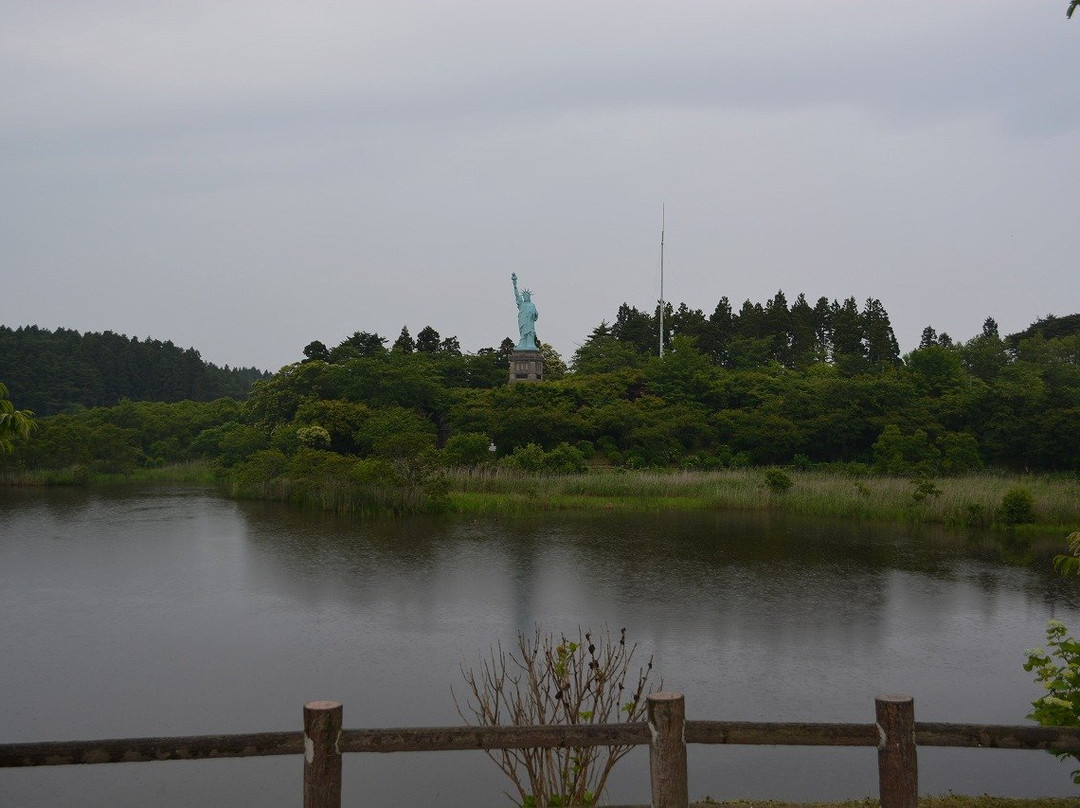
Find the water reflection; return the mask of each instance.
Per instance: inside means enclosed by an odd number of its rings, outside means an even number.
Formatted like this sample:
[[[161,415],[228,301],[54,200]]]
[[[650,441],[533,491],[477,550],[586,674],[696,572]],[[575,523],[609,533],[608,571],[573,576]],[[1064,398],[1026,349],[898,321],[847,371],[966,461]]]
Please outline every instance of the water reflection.
[[[888,527],[755,514],[551,515],[533,519],[422,519],[375,521],[216,498],[211,492],[179,489],[0,493],[0,639],[8,653],[0,656],[0,731],[3,741],[282,729],[297,725],[299,705],[311,698],[340,698],[351,727],[458,723],[448,691],[461,679],[458,666],[537,622],[571,632],[579,625],[623,627],[654,656],[669,688],[686,691],[691,718],[869,721],[876,692],[912,692],[921,720],[1021,722],[1035,688],[1020,667],[1024,648],[1037,643],[1051,614],[1079,625],[1076,587],[1053,576],[1048,559],[1060,546],[1056,536],[1021,549],[1031,566],[1005,565],[996,542],[932,528]],[[0,773],[0,793],[26,796],[21,803],[64,805],[70,793],[98,794],[78,801],[89,806],[135,802],[150,789],[155,805],[192,804],[210,783],[228,804],[292,805],[299,782],[297,765],[209,764],[190,787],[170,767],[108,767]],[[877,787],[872,751],[693,749],[693,793],[798,799],[863,796]],[[345,772],[373,804],[476,804],[501,805],[499,776],[481,755],[430,755],[348,760]],[[1070,794],[1068,778],[1049,756],[1016,753],[989,766],[965,752],[933,751],[920,758],[924,790]],[[647,793],[647,768],[632,756],[617,774],[611,798],[632,801]]]

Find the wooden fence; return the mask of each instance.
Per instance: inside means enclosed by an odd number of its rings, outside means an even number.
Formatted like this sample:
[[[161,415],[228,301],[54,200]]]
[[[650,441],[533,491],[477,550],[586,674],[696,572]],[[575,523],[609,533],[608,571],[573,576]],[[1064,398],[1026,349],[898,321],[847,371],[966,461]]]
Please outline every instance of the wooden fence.
[[[341,703],[319,700],[305,704],[303,730],[294,732],[10,744],[0,744],[0,767],[110,763],[285,755],[304,755],[303,808],[340,808],[342,753],[468,750],[637,745],[649,745],[652,808],[688,808],[687,744],[797,745],[804,746],[877,746],[881,808],[917,808],[918,784],[916,747],[923,746],[1046,750],[1080,752],[1080,727],[985,725],[915,722],[912,697],[885,694],[875,699],[876,722],[864,724],[739,722],[686,720],[683,694],[661,693],[649,695],[646,723],[479,727],[458,727],[343,730]]]

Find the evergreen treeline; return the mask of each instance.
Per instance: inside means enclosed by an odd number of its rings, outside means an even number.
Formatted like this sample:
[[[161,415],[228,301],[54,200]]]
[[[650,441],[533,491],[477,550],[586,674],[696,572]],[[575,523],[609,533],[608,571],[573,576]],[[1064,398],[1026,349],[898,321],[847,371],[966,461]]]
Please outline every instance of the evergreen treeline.
[[[361,330],[331,349],[316,340],[303,348],[304,359],[254,383],[246,401],[168,404],[132,403],[43,419],[41,429],[0,461],[0,469],[29,471],[71,465],[110,470],[208,458],[254,493],[290,480],[347,480],[415,488],[437,464],[470,465],[501,458],[520,467],[555,471],[580,469],[588,462],[625,467],[712,468],[751,465],[827,466],[893,475],[964,473],[989,466],[1032,471],[1080,471],[1080,315],[1042,320],[1023,332],[1003,338],[992,318],[967,342],[956,342],[928,326],[919,347],[901,358],[886,310],[877,300],[808,303],[801,294],[790,307],[781,293],[764,305],[745,303],[737,313],[724,300],[710,316],[681,305],[665,313],[665,326],[673,325],[663,358],[657,355],[658,310],[647,314],[624,304],[612,324],[596,326],[573,357],[573,373],[539,383],[507,384],[507,355],[513,343],[464,355],[455,340],[426,327],[414,339],[405,328],[396,341]]]
[[[819,298],[812,307],[802,293],[790,307],[782,290],[764,305],[746,300],[737,312],[724,296],[711,314],[679,304],[678,309],[667,303],[664,312],[665,345],[676,335],[693,338],[697,348],[718,366],[734,369],[758,367],[774,361],[787,368],[803,367],[828,360],[854,369],[866,363],[899,363],[899,348],[886,311],[880,300],[869,298],[861,309],[852,297],[841,302]],[[642,356],[657,352],[659,344],[659,306],[650,314],[623,303],[613,324],[600,323],[574,357],[574,368],[581,373],[614,370],[634,360],[631,351]]]
[[[21,406],[42,417],[81,407],[87,408],[114,405],[122,399],[174,402],[186,400],[207,401],[222,397],[244,398],[254,381],[268,377],[268,373],[252,368],[220,368],[201,359],[199,352],[192,348],[182,349],[168,341],[131,338],[111,332],[81,334],[77,331],[62,328],[52,331],[35,326],[13,329],[0,325],[0,377],[8,387],[12,398]]]

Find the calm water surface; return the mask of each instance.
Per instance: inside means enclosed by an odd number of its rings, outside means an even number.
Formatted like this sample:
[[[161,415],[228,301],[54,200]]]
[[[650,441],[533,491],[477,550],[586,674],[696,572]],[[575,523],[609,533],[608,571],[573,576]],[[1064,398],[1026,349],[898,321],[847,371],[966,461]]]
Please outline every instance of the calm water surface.
[[[1039,644],[1051,616],[1080,628],[1080,587],[1052,576],[1046,553],[945,532],[751,515],[555,516],[521,520],[473,519],[370,521],[221,499],[206,490],[140,487],[121,491],[0,491],[0,742],[222,733],[299,729],[302,703],[316,698],[342,701],[348,727],[459,724],[449,690],[461,684],[460,664],[537,623],[574,633],[578,625],[622,627],[654,657],[667,689],[685,692],[691,719],[872,722],[874,694],[902,691],[914,695],[919,720],[1021,723],[1038,689],[1021,667],[1024,649]],[[232,805],[295,806],[300,802],[301,760],[282,758],[0,770],[0,806]],[[876,794],[876,751],[691,746],[691,795],[721,798],[828,799]],[[506,806],[502,776],[482,753],[418,753],[345,758],[345,805]],[[922,749],[919,782],[926,793],[1073,794],[1068,765],[1039,752]],[[648,801],[647,751],[638,748],[619,765],[608,797],[613,801]]]

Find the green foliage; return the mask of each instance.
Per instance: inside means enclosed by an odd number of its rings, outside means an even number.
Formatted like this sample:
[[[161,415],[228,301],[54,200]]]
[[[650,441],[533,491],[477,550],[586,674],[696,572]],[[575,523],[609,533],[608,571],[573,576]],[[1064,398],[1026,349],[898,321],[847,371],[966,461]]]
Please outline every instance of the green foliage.
[[[1058,555],[1053,559],[1053,563],[1056,570],[1063,575],[1068,576],[1080,576],[1080,532],[1073,532],[1067,538],[1067,545],[1069,550],[1069,554]]]
[[[452,436],[448,438],[442,449],[443,462],[449,467],[470,467],[491,461],[493,452],[490,451],[491,441],[487,435],[474,432],[464,432]]]
[[[168,341],[131,338],[108,331],[100,333],[57,328],[54,332],[31,325],[16,329],[0,326],[0,374],[21,404],[41,416],[70,412],[77,408],[111,406],[123,399],[171,402],[187,400],[208,401],[226,396],[240,398],[246,395],[253,382],[269,375],[254,368],[220,368],[203,360],[194,348],[183,349]]]
[[[1033,710],[1027,717],[1045,726],[1080,726],[1080,642],[1069,635],[1066,626],[1058,620],[1051,620],[1048,625],[1046,640],[1049,651],[1042,649],[1032,649],[1027,652],[1027,660],[1023,666],[1025,671],[1036,673],[1036,680],[1047,692],[1032,702]],[[1055,754],[1062,759],[1070,757],[1080,761],[1080,757],[1075,753],[1060,752]],[[1080,786],[1080,769],[1073,771],[1073,781]]]
[[[1004,494],[996,515],[998,521],[1006,525],[1032,524],[1036,521],[1035,504],[1034,497],[1028,488],[1018,486],[1011,489]]]
[[[926,432],[922,429],[917,429],[907,436],[903,434],[896,424],[887,424],[873,445],[874,469],[880,473],[895,475],[920,474],[928,474],[936,470],[940,452],[931,442]]]
[[[512,453],[503,459],[507,466],[523,471],[536,473],[541,471],[544,467],[545,454],[542,447],[534,443],[529,443],[522,446],[516,447]]]
[[[587,466],[584,455],[581,450],[564,442],[545,454],[543,458],[543,471],[554,474],[577,474],[587,472]]]
[[[785,493],[792,488],[793,482],[790,476],[782,470],[777,468],[770,468],[765,470],[764,475],[764,482],[766,487],[774,494],[780,495]]]
[[[992,520],[991,515],[983,504],[969,502],[962,507],[961,512],[960,522],[965,528],[976,530],[981,530],[990,527]]]
[[[297,436],[299,443],[308,448],[317,449],[329,449],[331,442],[331,437],[329,432],[324,428],[318,425],[299,427],[297,431]]]
[[[13,452],[12,438],[17,437],[25,440],[36,427],[33,417],[33,413],[28,410],[16,410],[9,397],[8,390],[4,384],[0,382],[0,454]]]
[[[920,476],[912,480],[913,489],[911,495],[911,501],[913,505],[920,505],[941,496],[941,491],[932,480],[925,476]]]

